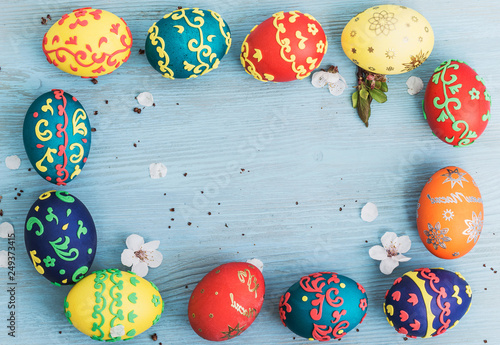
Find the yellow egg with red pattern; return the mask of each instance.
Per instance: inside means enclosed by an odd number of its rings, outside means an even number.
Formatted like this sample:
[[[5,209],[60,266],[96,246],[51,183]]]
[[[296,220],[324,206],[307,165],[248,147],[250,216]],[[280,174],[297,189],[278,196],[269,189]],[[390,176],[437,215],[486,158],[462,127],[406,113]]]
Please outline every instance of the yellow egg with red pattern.
[[[279,12],[253,28],[250,33],[245,39],[242,46],[240,58],[242,64],[246,71],[258,80],[263,81],[285,82],[305,78],[320,65],[328,45],[326,36],[320,24],[313,16],[296,11]]]
[[[65,72],[86,78],[95,77],[111,73],[128,59],[132,45],[132,36],[129,28],[123,19],[108,11],[87,7],[75,10],[68,14],[63,15],[61,19],[55,22],[43,38],[43,51],[47,58],[47,61]]]

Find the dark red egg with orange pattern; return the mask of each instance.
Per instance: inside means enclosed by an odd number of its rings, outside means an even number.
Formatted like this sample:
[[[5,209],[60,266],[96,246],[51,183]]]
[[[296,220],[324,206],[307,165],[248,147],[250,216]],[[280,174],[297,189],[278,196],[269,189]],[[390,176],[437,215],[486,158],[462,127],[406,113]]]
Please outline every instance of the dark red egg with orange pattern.
[[[491,98],[484,84],[484,80],[470,67],[461,60],[449,60],[444,62],[435,70],[428,83],[423,103],[424,116],[427,120],[432,132],[445,143],[455,146],[466,146],[473,143],[484,131],[490,119],[490,108]]]
[[[260,81],[286,82],[307,77],[315,69],[319,66],[327,49],[327,38],[320,24],[313,16],[296,11],[282,12],[277,13],[252,29],[243,42],[240,57],[241,62],[246,71]]]
[[[259,313],[263,304],[265,291],[265,283],[261,271],[254,265],[244,262],[230,262],[217,267],[208,273],[198,284],[193,291],[190,298],[188,308],[189,321],[194,331],[202,338],[213,341],[223,341],[236,337],[246,330],[253,322]]]

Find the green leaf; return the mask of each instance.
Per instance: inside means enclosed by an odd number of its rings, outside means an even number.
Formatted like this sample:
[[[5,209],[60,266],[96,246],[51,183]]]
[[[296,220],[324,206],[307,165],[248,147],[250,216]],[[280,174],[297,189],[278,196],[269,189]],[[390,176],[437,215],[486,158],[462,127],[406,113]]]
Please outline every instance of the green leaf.
[[[369,93],[365,87],[362,87],[360,91],[359,92],[360,97],[365,100],[367,100],[369,95]]]
[[[384,92],[387,92],[388,90],[388,86],[386,82],[381,82],[380,90]]]
[[[371,114],[370,103],[371,102],[367,99],[360,98],[358,104],[358,114],[360,118],[366,126],[367,128],[368,126],[368,120]]]
[[[375,89],[371,89],[369,93],[372,98],[379,103],[384,103],[387,101],[387,97],[385,93],[379,90]]]
[[[358,104],[359,95],[359,91],[357,91],[352,94],[352,104],[353,108],[357,108]]]
[[[381,84],[383,84],[379,81],[376,81],[375,83],[375,87],[376,89],[380,89],[381,88]]]

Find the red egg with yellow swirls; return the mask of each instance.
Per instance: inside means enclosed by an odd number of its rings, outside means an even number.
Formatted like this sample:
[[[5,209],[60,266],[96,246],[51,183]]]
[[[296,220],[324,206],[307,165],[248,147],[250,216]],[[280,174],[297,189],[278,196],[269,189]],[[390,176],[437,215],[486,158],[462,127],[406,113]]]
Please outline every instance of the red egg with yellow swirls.
[[[68,14],[63,15],[61,19],[54,23],[43,38],[43,51],[50,63],[67,73],[87,78],[108,74],[112,72],[128,60],[132,43],[132,36],[129,28],[123,19],[107,11],[88,7],[78,9]]]
[[[286,82],[307,77],[313,70],[319,66],[327,49],[327,38],[320,24],[313,16],[296,11],[279,12],[253,28],[250,33],[245,39],[242,46],[240,58],[242,64],[246,71],[260,81]]]
[[[471,144],[483,133],[490,119],[490,108],[491,98],[484,84],[484,80],[470,67],[461,60],[449,60],[444,62],[435,70],[428,83],[423,104],[424,115],[433,133],[444,142],[454,146],[465,146]]]
[[[238,336],[250,326],[260,312],[264,300],[265,284],[261,271],[254,265],[243,262],[232,262],[224,264],[213,269],[200,281],[191,294],[188,307],[189,320],[192,328],[202,338],[213,341],[224,341]]]

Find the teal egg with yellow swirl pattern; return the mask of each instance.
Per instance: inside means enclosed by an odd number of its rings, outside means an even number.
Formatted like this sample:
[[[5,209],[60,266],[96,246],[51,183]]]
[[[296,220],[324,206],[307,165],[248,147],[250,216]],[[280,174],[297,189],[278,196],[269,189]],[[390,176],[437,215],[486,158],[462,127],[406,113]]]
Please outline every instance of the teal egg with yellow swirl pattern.
[[[148,36],[146,40],[145,50],[147,58],[152,67],[167,78],[174,79],[178,78],[189,79],[203,75],[217,68],[221,60],[227,53],[231,45],[231,36],[229,27],[219,14],[213,11],[196,8],[182,8],[168,14],[150,27]]]
[[[28,157],[36,172],[46,180],[57,185],[65,185],[80,174],[89,154],[91,143],[91,129],[89,120],[84,108],[77,98],[59,89],[54,89],[38,97],[31,105],[26,114],[23,127],[23,134],[24,146]]]
[[[25,225],[24,233],[26,250],[35,270],[57,286],[73,284],[83,278],[90,268],[96,254],[97,238],[95,226],[90,213],[83,203],[74,196],[66,192],[53,190],[44,193],[34,202],[27,215]]]

